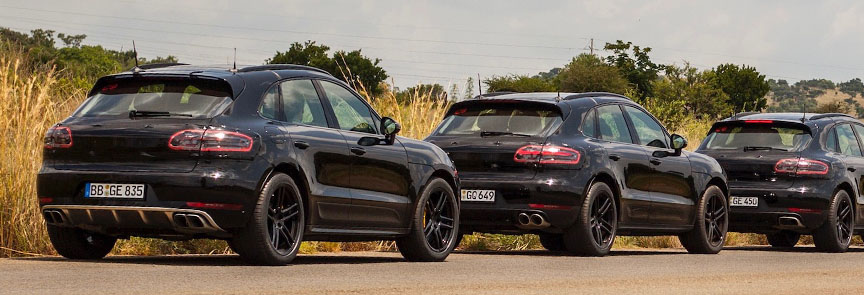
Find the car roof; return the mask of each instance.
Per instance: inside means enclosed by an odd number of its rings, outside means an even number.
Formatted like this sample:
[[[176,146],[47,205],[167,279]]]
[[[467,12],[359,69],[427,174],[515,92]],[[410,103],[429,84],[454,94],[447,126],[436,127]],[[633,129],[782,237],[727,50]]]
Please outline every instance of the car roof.
[[[556,104],[565,101],[575,100],[581,98],[593,98],[598,97],[611,98],[615,100],[632,101],[625,96],[618,94],[603,92],[588,92],[582,93],[560,92],[537,92],[523,93],[501,92],[494,92],[489,94],[477,96],[474,100],[510,100],[523,101],[542,102]]]
[[[154,64],[144,65],[119,73],[109,76],[123,76],[132,74],[155,75],[165,74],[166,75],[187,75],[192,74],[219,77],[238,75],[266,71],[270,71],[276,73],[279,78],[286,78],[304,76],[317,76],[333,78],[331,74],[323,70],[316,68],[307,66],[290,64],[247,65],[237,65],[235,69],[233,65],[193,65],[178,63],[168,63],[166,64]]]
[[[856,120],[853,116],[847,114],[835,113],[766,113],[761,113],[750,112],[746,113],[740,113],[721,121],[757,120],[773,120],[795,122],[801,123],[807,121],[812,121],[825,119]]]

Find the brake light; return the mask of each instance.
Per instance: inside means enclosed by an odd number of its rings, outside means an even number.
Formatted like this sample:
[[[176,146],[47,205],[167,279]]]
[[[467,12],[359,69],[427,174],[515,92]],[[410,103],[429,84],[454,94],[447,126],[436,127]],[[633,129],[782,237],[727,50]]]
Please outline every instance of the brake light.
[[[788,208],[789,211],[795,213],[820,213],[823,211],[819,209],[800,208]]]
[[[193,202],[187,202],[187,206],[195,208],[207,209],[228,210],[242,210],[243,206],[240,204],[215,203]]]
[[[746,120],[743,122],[748,123],[758,123],[769,124],[773,123],[773,120]]]
[[[825,163],[820,161],[802,158],[791,158],[789,159],[781,159],[775,164],[774,171],[777,173],[782,173],[800,175],[824,175],[828,173],[830,167]]]
[[[537,204],[531,203],[533,204],[529,204],[529,207],[533,209],[549,209],[564,210],[568,210],[572,208],[572,206],[560,205],[541,204]]]
[[[44,148],[48,149],[61,148],[69,148],[73,145],[73,140],[71,131],[72,130],[68,127],[55,126],[48,129],[44,138]]]
[[[527,145],[518,149],[514,155],[514,161],[520,163],[560,164],[578,164],[581,158],[581,153],[571,148],[563,147],[555,145],[547,145],[543,146],[539,145]]]
[[[253,141],[251,137],[241,133],[236,132],[208,129],[209,130],[195,129],[188,129],[179,131],[172,135],[169,139],[168,147],[173,150],[197,151],[208,152],[206,151],[225,152],[247,152],[252,149]]]

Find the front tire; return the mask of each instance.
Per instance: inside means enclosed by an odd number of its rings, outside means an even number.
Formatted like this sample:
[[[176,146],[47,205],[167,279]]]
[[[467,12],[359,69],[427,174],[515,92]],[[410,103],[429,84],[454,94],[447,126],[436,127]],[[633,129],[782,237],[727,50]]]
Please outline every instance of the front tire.
[[[689,253],[700,254],[715,254],[721,251],[726,239],[728,228],[728,206],[725,195],[721,189],[712,185],[703,194],[698,204],[695,223],[693,230],[679,236],[680,242]]]
[[[814,243],[817,249],[821,251],[836,253],[846,252],[850,246],[853,233],[854,223],[855,225],[853,206],[848,194],[845,190],[840,190],[835,193],[829,207],[829,212],[827,220],[818,228],[813,232]]]
[[[71,259],[94,260],[103,258],[112,250],[116,243],[117,238],[96,233],[85,231],[81,229],[48,225],[47,232],[50,240],[56,251],[62,256]]]
[[[440,178],[433,178],[427,184],[418,201],[411,223],[411,233],[407,236],[396,240],[397,248],[407,261],[427,262],[443,262],[455,247],[458,233],[459,217],[459,207],[453,190],[447,182]]]
[[[592,185],[589,190],[582,205],[579,216],[575,224],[573,225],[564,232],[563,239],[565,249],[573,254],[585,256],[604,256],[609,254],[616,235],[617,227],[617,208],[612,190],[605,183],[597,182]]]
[[[289,263],[297,256],[303,236],[305,224],[304,204],[300,191],[291,177],[284,174],[276,174],[268,180],[261,192],[249,223],[237,233],[229,245],[244,259],[255,264],[266,265],[284,265]]]
[[[772,247],[777,248],[790,248],[795,247],[800,239],[800,234],[795,232],[789,231],[781,231],[774,233],[766,234],[767,241]]]

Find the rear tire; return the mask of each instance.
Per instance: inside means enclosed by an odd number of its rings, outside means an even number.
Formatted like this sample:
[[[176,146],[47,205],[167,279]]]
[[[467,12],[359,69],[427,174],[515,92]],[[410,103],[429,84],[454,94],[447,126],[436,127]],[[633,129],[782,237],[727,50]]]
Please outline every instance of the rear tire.
[[[56,251],[64,257],[71,259],[94,260],[104,258],[113,248],[116,243],[117,238],[96,233],[85,231],[81,229],[48,225],[47,230],[49,238]]]
[[[714,254],[719,253],[722,249],[727,235],[728,227],[728,206],[726,197],[722,190],[716,186],[711,185],[703,194],[699,201],[693,230],[679,236],[680,242],[689,253],[698,254]]]
[[[581,207],[576,223],[565,231],[562,238],[565,249],[575,255],[588,256],[604,256],[609,254],[616,235],[617,227],[617,208],[612,190],[605,183],[599,182],[595,182],[590,188]]]
[[[800,234],[795,232],[789,231],[781,231],[774,233],[766,234],[767,241],[772,247],[777,248],[791,248],[796,246],[800,238]]]
[[[284,174],[276,174],[268,180],[261,192],[250,221],[244,228],[237,232],[233,239],[229,244],[242,258],[254,264],[267,265],[284,265],[290,263],[297,255],[302,241],[305,224],[304,204],[300,191],[291,177]]]
[[[813,232],[814,243],[817,249],[821,251],[836,253],[846,252],[850,246],[855,223],[853,206],[848,194],[845,190],[840,190],[835,193],[829,206],[829,212],[827,220],[818,228]]]
[[[539,240],[542,246],[546,249],[550,251],[562,251],[566,248],[564,247],[563,234],[540,233],[542,234],[538,234]]]
[[[396,240],[397,248],[406,260],[420,262],[443,262],[456,246],[456,241],[459,234],[458,230],[459,220],[459,207],[453,190],[447,182],[440,178],[433,178],[427,184],[418,201],[411,222],[411,231],[409,235]]]

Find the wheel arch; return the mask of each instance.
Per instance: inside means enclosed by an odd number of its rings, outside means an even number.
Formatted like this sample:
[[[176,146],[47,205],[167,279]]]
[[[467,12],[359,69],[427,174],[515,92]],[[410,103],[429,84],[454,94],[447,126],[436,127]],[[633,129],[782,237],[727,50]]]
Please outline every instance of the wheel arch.
[[[579,203],[580,204],[584,203],[584,199],[587,195],[592,185],[597,182],[602,182],[606,184],[612,190],[613,194],[613,199],[615,202],[616,207],[619,212],[617,212],[620,217],[621,215],[622,211],[620,200],[622,192],[620,187],[615,179],[611,174],[604,172],[599,172],[591,178],[584,190],[583,196]]]
[[[721,189],[721,190],[726,197],[729,197],[729,190],[727,184],[724,180],[719,177],[713,177],[713,178],[709,180],[704,189],[703,192],[713,185],[716,186]]]
[[[432,178],[437,177],[442,179],[446,181],[451,187],[454,193],[458,195],[458,191],[459,187],[454,176],[448,171],[443,169],[437,169],[427,178],[426,183],[428,183]]]
[[[307,213],[309,210],[309,196],[310,188],[307,179],[306,173],[299,167],[296,164],[283,162],[273,167],[265,174],[266,176],[262,180],[258,190],[260,192],[267,181],[277,173],[285,174],[291,177],[300,190],[301,198]]]
[[[856,195],[854,191],[854,187],[848,182],[844,181],[837,186],[832,195],[832,199],[837,192],[841,190],[846,191],[849,196],[852,205],[851,207],[853,212],[853,216],[857,216],[857,212],[858,210],[857,205],[857,201]],[[853,219],[854,223],[858,223],[857,218]]]

